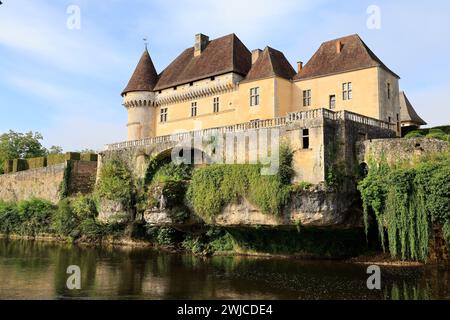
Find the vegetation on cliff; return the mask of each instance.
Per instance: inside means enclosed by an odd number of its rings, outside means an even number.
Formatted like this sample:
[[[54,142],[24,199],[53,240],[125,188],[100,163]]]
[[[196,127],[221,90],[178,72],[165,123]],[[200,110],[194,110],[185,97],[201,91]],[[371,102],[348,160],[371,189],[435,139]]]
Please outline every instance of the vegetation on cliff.
[[[367,231],[369,225],[369,216],[372,212],[378,227],[378,231],[383,249],[387,246],[392,256],[406,259],[426,261],[429,255],[429,248],[434,226],[441,228],[450,248],[450,152],[434,155],[414,163],[407,163],[390,166],[384,161],[376,164],[373,160],[369,164],[369,174],[364,180],[360,182],[358,188],[362,196],[364,211],[364,219]],[[385,230],[387,234],[386,240]]]
[[[244,197],[260,209],[263,213],[276,215],[280,214],[283,207],[287,202],[290,191],[290,182],[292,174],[292,153],[288,147],[285,146],[280,149],[280,167],[277,174],[273,175],[261,175],[261,171],[262,165],[258,164],[254,165],[247,164],[231,165],[212,165],[205,167],[195,169],[187,193],[187,199],[196,214],[208,221],[215,215],[219,214],[224,206],[229,203],[237,202],[240,197]]]

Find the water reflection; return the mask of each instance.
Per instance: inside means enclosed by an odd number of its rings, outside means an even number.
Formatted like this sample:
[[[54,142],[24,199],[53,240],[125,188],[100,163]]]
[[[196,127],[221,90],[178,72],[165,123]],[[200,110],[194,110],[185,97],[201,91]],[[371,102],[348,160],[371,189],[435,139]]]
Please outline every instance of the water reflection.
[[[371,291],[366,288],[367,275],[365,266],[332,261],[310,261],[240,257],[215,257],[209,258],[172,254],[141,248],[89,248],[66,244],[25,241],[14,241],[0,240],[0,299],[64,299],[69,298],[122,299],[409,299],[450,299],[449,269],[441,267],[393,268],[382,267],[382,290]],[[79,265],[81,270],[81,290],[69,290],[66,286],[67,275],[66,270],[69,265]]]

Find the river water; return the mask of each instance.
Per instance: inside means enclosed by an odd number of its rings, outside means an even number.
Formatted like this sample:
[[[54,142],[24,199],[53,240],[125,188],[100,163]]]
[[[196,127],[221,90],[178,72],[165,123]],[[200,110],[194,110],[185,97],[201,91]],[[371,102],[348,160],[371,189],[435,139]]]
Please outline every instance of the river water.
[[[343,262],[329,261],[307,261],[294,259],[241,257],[225,257],[221,256],[209,258],[163,252],[145,248],[90,248],[67,244],[0,239],[0,299],[217,299],[450,299],[450,271],[448,267],[381,267],[381,290],[368,290],[366,283],[368,275],[366,273],[367,266]],[[67,269],[71,265],[79,266],[81,273],[81,290],[69,290],[66,283],[68,278]]]

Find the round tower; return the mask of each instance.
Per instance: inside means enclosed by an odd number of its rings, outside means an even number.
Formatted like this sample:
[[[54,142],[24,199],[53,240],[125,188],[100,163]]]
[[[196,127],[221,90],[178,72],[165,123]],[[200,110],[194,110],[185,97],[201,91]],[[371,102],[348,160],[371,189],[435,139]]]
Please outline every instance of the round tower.
[[[158,77],[157,73],[147,49],[146,48],[128,84],[121,94],[123,98],[123,105],[127,108],[128,114],[128,121],[127,125],[128,129],[128,141],[137,140],[155,136],[155,112],[156,108],[154,88],[156,84]]]

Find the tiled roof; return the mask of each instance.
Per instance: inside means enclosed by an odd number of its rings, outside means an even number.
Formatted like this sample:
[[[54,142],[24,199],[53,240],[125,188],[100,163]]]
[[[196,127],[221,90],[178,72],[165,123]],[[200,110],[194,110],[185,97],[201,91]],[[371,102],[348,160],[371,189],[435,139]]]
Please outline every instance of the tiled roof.
[[[160,74],[159,79],[154,90],[159,90],[222,74],[230,72],[234,72],[245,76],[251,68],[251,53],[234,33],[226,36],[210,41],[202,53],[198,56],[194,56],[194,48],[192,47],[187,49],[180,55]]]
[[[352,71],[372,67],[380,66],[398,78],[400,77],[393,72],[372,52],[357,34],[341,38],[325,42],[324,42],[313,56],[298,74],[294,78],[294,80],[299,80]],[[337,44],[340,40],[341,46],[341,52],[337,53]]]
[[[136,91],[152,91],[157,83],[158,77],[157,73],[147,49],[146,49],[142,55],[138,64],[128,84],[124,90],[123,89],[122,95],[129,92]]]
[[[292,79],[296,72],[287,60],[283,53],[270,47],[266,47],[259,57],[252,66],[249,72],[243,82],[251,81],[255,80],[274,76],[278,76],[287,79]]]
[[[401,122],[413,122],[417,124],[418,125],[425,125],[427,124],[416,112],[412,105],[403,91],[401,91],[400,94],[400,118]]]

